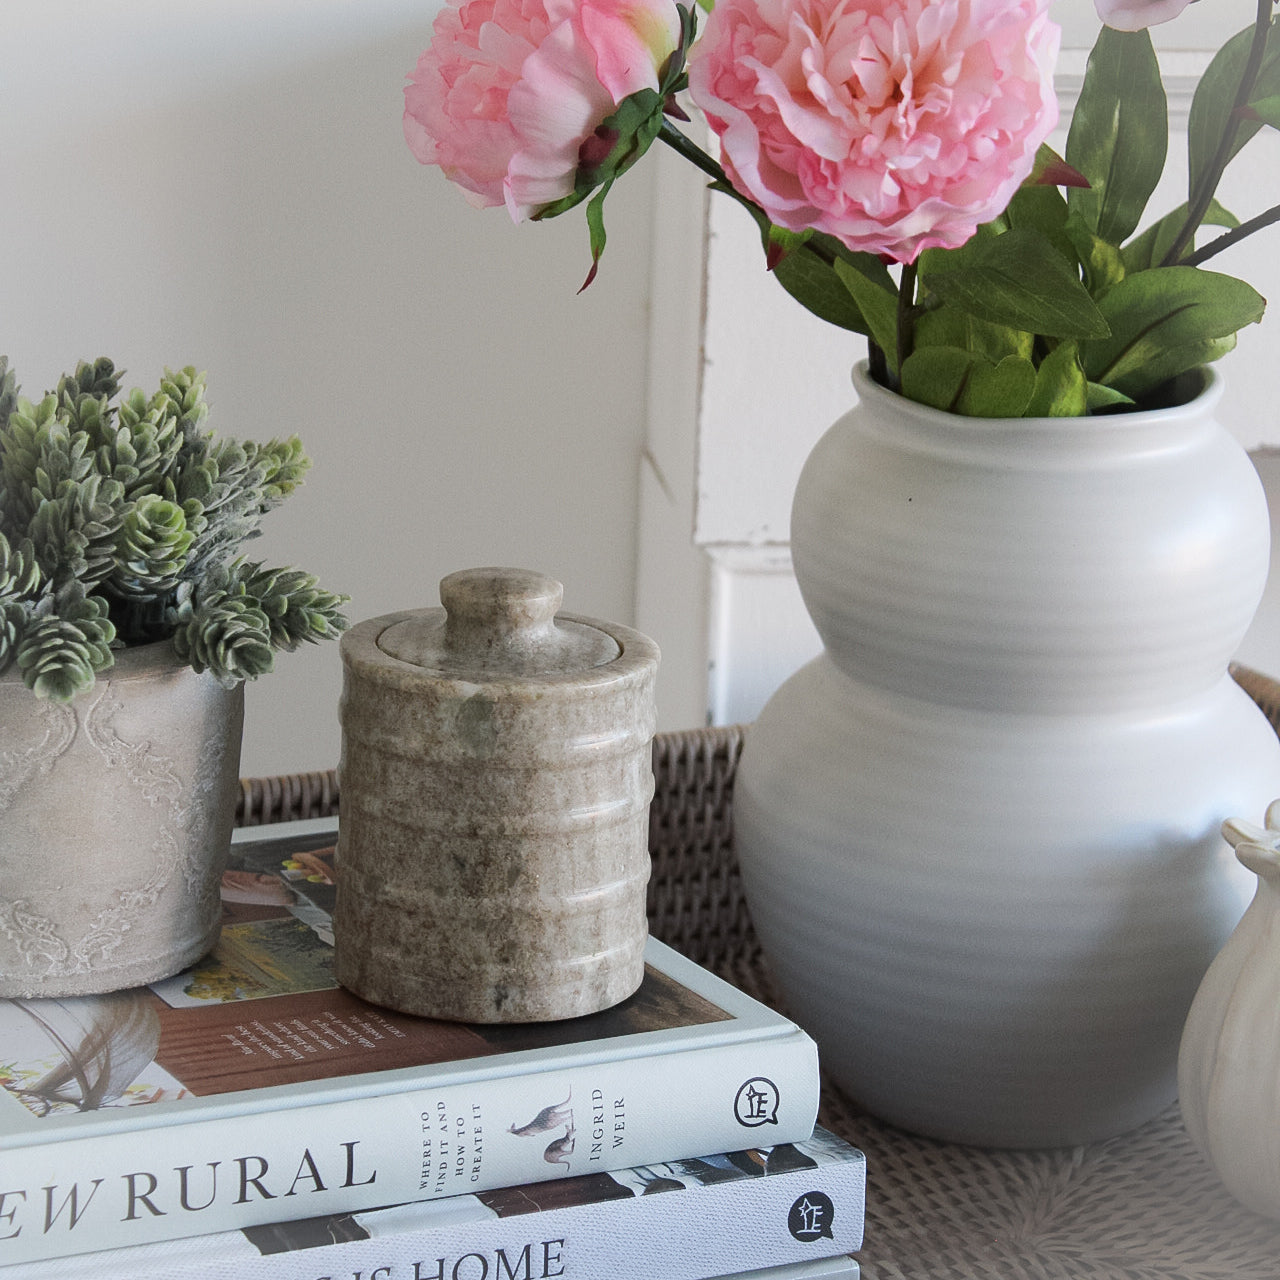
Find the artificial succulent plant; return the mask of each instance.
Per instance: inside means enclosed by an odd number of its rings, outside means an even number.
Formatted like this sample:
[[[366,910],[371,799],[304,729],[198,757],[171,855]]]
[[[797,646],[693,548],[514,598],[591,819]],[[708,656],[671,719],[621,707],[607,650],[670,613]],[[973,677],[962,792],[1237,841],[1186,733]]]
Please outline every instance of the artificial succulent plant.
[[[206,426],[205,376],[190,368],[166,373],[152,396],[137,388],[120,397],[120,379],[110,359],[81,364],[37,403],[21,397],[6,358],[0,356],[0,674],[14,665],[35,695],[65,702],[93,685],[97,672],[112,666],[115,650],[170,638],[180,660],[230,686],[271,670],[276,651],[336,636],[347,624],[339,609],[347,598],[318,587],[315,577],[291,568],[273,569],[243,558],[241,546],[259,533],[261,518],[294,490],[310,465],[297,437],[260,444],[217,438]]]

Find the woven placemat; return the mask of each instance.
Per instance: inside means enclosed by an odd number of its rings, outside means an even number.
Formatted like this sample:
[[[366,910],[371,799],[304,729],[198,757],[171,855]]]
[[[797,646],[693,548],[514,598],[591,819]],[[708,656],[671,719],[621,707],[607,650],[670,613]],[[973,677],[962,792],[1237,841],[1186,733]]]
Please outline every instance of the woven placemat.
[[[868,1170],[865,1242],[857,1255],[864,1280],[1258,1280],[1280,1278],[1280,1225],[1255,1215],[1232,1199],[1186,1135],[1177,1106],[1134,1132],[1091,1146],[1045,1151],[986,1150],[932,1141],[903,1133],[866,1116],[828,1086],[820,1120],[866,1152]]]

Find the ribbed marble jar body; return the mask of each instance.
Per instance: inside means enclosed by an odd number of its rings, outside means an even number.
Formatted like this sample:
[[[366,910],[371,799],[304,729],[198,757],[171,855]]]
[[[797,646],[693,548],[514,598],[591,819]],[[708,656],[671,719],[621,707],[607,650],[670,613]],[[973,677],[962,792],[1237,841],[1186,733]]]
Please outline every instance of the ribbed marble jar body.
[[[795,1014],[819,1042],[826,1068],[851,1096],[891,1123],[946,1139],[994,1145],[1045,1146],[1093,1140],[1138,1125],[1174,1100],[1178,1037],[1198,981],[1247,904],[1251,885],[1218,832],[1225,815],[1261,810],[1280,785],[1280,745],[1265,718],[1226,673],[1265,585],[1270,538],[1265,498],[1249,458],[1213,416],[1220,389],[1211,374],[1195,400],[1178,408],[1098,418],[1001,420],[956,417],[890,395],[858,371],[859,404],[818,443],[797,486],[791,535],[796,574],[826,651],[779,689],[749,734],[735,789],[735,826],[746,891],[756,925]]]
[[[334,924],[337,979],[361,997],[405,1012],[475,1022],[526,1022],[575,1017],[613,1006],[641,984],[646,929],[648,807],[653,794],[652,747],[657,646],[632,629],[556,611],[562,589],[553,580],[515,570],[479,570],[451,576],[441,584],[445,608],[386,615],[353,627],[341,640],[344,672],[339,882]]]
[[[47,997],[102,993],[152,982],[176,973],[210,950],[218,939],[221,914],[219,887],[235,816],[243,713],[243,685],[230,690],[178,661],[167,642],[121,650],[91,688],[65,705],[36,698],[13,668],[0,677],[0,996]]]

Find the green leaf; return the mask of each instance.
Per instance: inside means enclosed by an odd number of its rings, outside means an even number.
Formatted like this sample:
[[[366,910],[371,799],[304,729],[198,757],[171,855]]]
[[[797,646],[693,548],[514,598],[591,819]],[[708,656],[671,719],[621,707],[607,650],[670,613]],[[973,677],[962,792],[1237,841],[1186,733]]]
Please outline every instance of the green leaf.
[[[948,412],[958,412],[958,405],[975,367],[991,363],[975,353],[957,348],[931,347],[916,350],[903,362],[901,372],[902,394],[909,399]]]
[[[587,277],[579,290],[579,294],[592,283],[598,271],[598,266],[606,244],[606,233],[603,217],[604,202],[612,186],[612,180],[604,184],[588,204],[586,212],[592,261]]]
[[[1086,178],[1065,161],[1063,157],[1046,144],[1042,143],[1037,149],[1032,171],[1023,184],[1023,188],[1030,186],[1087,186],[1088,182]]]
[[[583,146],[573,192],[540,208],[531,215],[531,220],[538,221],[557,216],[583,203],[599,188],[608,186],[642,157],[660,133],[665,99],[652,89],[644,89],[625,98],[613,113],[603,121]]]
[[[1255,99],[1249,103],[1248,109],[1260,123],[1276,128],[1280,128],[1280,94],[1275,94]]]
[[[1188,215],[1189,206],[1186,202],[1154,223],[1122,249],[1121,256],[1126,272],[1142,271],[1161,264],[1165,255],[1176,239]],[[1231,228],[1239,226],[1239,220],[1214,198],[1201,223]],[[1188,253],[1194,247],[1194,239],[1188,246]]]
[[[1107,333],[1106,325],[1090,295],[1078,278],[1076,262],[1065,258],[1043,234],[1029,227],[1020,227],[994,237],[975,237],[961,250],[921,255],[921,279],[931,294],[992,323],[1051,337],[1102,337]]]
[[[1082,173],[1091,186],[1068,190],[1068,205],[1103,239],[1118,245],[1134,231],[1163,172],[1168,140],[1167,103],[1155,54],[1147,31],[1120,32],[1104,26],[1090,54],[1080,97],[1073,114],[1066,149],[1067,162]]]
[[[1019,356],[1008,356],[997,365],[977,354],[955,348],[932,347],[917,350],[902,363],[902,391],[907,398],[948,412],[977,417],[1020,417],[1025,412],[1035,386],[1036,372],[1030,362]]]
[[[879,288],[896,292],[896,286],[887,268],[875,255],[853,252],[833,237],[822,233],[795,234],[774,226],[757,207],[748,207],[760,230],[766,254],[772,263],[772,274],[787,293],[818,318],[841,328],[867,336],[871,335],[870,323],[835,270],[835,263],[841,260],[856,268],[860,275],[876,283]],[[721,184],[716,183],[710,188],[717,191]]]
[[[1005,211],[1005,217],[1010,228],[1028,228],[1037,231],[1047,238],[1064,258],[1071,259],[1074,254],[1074,246],[1067,233],[1068,208],[1066,199],[1056,187],[1028,185],[1024,184],[1015,195]]]
[[[897,372],[899,360],[898,351],[898,294],[889,277],[889,289],[877,274],[868,275],[861,269],[861,265],[838,258],[834,264],[834,272],[853,298],[869,326],[871,338],[884,352],[891,370]]]
[[[982,361],[973,368],[968,384],[961,397],[959,412],[968,416],[996,418],[1021,417],[1026,413],[1036,385],[1037,372],[1029,360],[1017,355],[1007,357],[994,366]]]
[[[1121,251],[1114,245],[1091,231],[1079,215],[1073,212],[1068,221],[1067,232],[1083,270],[1086,288],[1095,298],[1123,278],[1125,269]]]
[[[1090,414],[1095,414],[1101,411],[1131,406],[1135,404],[1131,398],[1112,388],[1090,381],[1087,385],[1087,409]]]
[[[915,347],[932,346],[951,346],[979,354],[996,363],[1009,355],[1020,355],[1030,359],[1034,348],[1034,336],[1028,332],[990,323],[957,308],[944,305],[928,311],[917,319],[914,333]]]
[[[1188,120],[1189,195],[1193,199],[1199,186],[1211,170],[1214,156],[1225,133],[1231,123],[1237,92],[1248,60],[1255,27],[1251,24],[1224,44],[1207,67],[1195,91]],[[1272,25],[1260,70],[1251,95],[1253,99],[1264,99],[1280,93],[1280,27]],[[1235,135],[1227,159],[1233,158],[1261,127],[1261,122],[1238,117]]]
[[[1061,343],[1045,357],[1036,373],[1034,389],[1025,411],[1027,417],[1074,417],[1083,415],[1088,411],[1087,381],[1080,362],[1077,344],[1071,341]]]
[[[1111,328],[1111,337],[1082,344],[1083,365],[1090,381],[1105,384],[1138,401],[1169,378],[1222,355],[1234,345],[1234,334],[1245,325],[1261,320],[1266,302],[1251,286],[1233,277],[1198,268],[1175,266],[1129,274],[1100,300],[1099,306]]]

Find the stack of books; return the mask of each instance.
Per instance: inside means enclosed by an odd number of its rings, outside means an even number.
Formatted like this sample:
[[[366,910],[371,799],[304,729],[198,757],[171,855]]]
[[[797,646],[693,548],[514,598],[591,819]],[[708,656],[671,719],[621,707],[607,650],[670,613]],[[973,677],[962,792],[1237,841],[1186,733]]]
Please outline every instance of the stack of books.
[[[816,1047],[795,1025],[652,939],[641,989],[615,1009],[561,1023],[485,1026],[425,1020],[369,1005],[338,987],[332,978],[333,822],[239,832],[223,887],[224,926],[216,953],[178,976],[143,989],[77,999],[0,1001],[0,1280],[239,1278],[253,1280],[622,1280],[633,1276],[688,1280],[747,1274],[785,1280],[856,1276],[849,1254],[861,1244],[865,1169],[861,1152],[815,1126],[819,1087]]]

